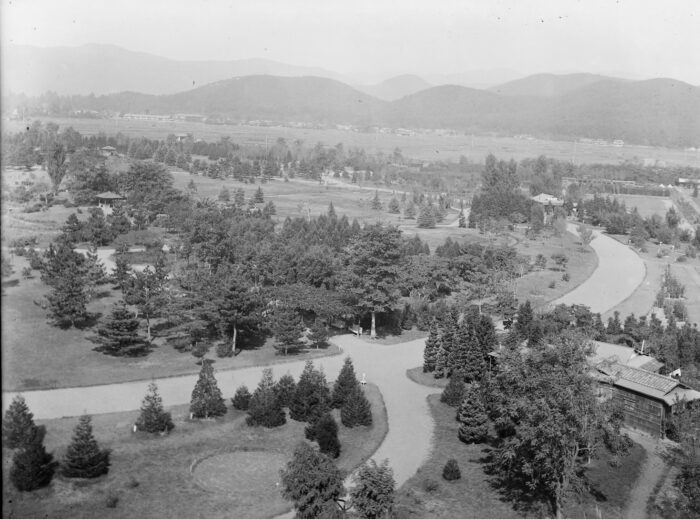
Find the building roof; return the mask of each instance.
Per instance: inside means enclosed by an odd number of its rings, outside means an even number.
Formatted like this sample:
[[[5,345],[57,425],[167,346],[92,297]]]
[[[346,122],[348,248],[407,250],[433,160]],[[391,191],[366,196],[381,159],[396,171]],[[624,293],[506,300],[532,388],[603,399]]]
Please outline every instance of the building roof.
[[[107,146],[100,148],[105,151],[116,151],[116,148],[115,148],[111,146]]]
[[[536,202],[544,205],[561,206],[563,205],[563,201],[551,195],[544,193],[538,195],[531,198],[532,200]]]
[[[667,376],[613,362],[603,362],[595,367],[602,373],[609,376],[612,383],[616,386],[634,391],[653,398],[664,401],[668,405],[673,405],[678,400],[685,398],[689,401],[700,399],[700,392],[690,389],[678,380]]]
[[[126,198],[118,194],[111,192],[104,192],[97,195],[96,194],[96,198],[105,199],[118,199],[120,200]]]

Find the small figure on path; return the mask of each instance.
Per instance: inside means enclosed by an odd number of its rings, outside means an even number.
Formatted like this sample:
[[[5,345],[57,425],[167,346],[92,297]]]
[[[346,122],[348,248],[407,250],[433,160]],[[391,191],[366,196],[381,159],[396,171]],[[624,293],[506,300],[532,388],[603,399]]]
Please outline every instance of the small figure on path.
[[[363,373],[361,379],[361,385],[366,385],[366,375],[367,374]]]

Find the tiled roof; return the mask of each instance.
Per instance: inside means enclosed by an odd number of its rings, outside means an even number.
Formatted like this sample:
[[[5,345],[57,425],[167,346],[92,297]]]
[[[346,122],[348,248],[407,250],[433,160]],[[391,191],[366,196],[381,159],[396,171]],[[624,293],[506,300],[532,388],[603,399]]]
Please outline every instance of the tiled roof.
[[[538,195],[531,198],[532,200],[541,204],[546,204],[544,205],[550,204],[554,206],[559,206],[563,205],[563,201],[551,195],[544,193]]]
[[[113,199],[123,199],[124,197],[118,194],[111,192],[104,192],[97,195],[96,194],[96,198]]]

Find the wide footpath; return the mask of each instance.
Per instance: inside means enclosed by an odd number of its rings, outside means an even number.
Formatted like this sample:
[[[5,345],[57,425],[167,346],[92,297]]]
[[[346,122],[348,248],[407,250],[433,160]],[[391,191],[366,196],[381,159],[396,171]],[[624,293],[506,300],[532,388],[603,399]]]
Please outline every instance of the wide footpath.
[[[387,411],[389,431],[373,458],[380,461],[386,458],[393,469],[397,485],[401,485],[417,471],[430,453],[433,424],[426,398],[436,389],[417,385],[406,377],[406,370],[422,364],[424,340],[418,340],[392,345],[382,345],[346,334],[333,339],[344,351],[343,355],[318,359],[315,364],[322,367],[329,381],[336,379],[346,355],[351,356],[358,376],[365,374],[367,381],[377,385],[383,396]],[[605,312],[626,299],[644,279],[644,265],[641,259],[626,246],[596,231],[591,245],[598,256],[598,266],[589,279],[553,304],[580,304],[588,306],[595,312]],[[150,380],[97,386],[24,392],[23,395],[36,418],[43,419],[134,410],[139,408]],[[189,403],[197,375],[155,379],[166,406]],[[263,367],[216,372],[218,384],[225,396],[232,396],[238,386],[245,384],[252,390],[258,385]],[[273,367],[276,378],[288,372],[298,379],[303,369],[304,361],[295,361],[285,364],[278,364]],[[8,405],[16,393],[3,393],[3,411]]]

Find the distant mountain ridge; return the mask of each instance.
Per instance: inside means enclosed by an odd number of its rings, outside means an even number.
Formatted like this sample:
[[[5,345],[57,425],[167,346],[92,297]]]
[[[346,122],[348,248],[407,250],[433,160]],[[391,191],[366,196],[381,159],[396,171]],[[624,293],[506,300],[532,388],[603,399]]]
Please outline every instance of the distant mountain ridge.
[[[525,96],[548,97],[557,97],[598,82],[601,81],[626,81],[621,79],[595,74],[582,73],[566,74],[558,74],[544,73],[542,74],[536,74],[491,87],[488,90],[495,93],[508,96]]]
[[[410,74],[395,76],[375,85],[356,85],[355,88],[370,95],[386,101],[393,101],[401,98],[429,88],[434,85],[429,83],[419,76]]]
[[[265,74],[288,77],[311,76],[325,77],[348,83],[351,79],[331,71],[316,67],[295,66],[259,58],[224,61],[180,61],[128,50],[112,45],[89,44],[76,47],[43,48],[17,45],[8,45],[3,51],[3,63],[2,86],[4,92],[22,93],[32,96],[51,90],[61,95],[86,95],[92,93],[99,95],[129,91],[155,95],[181,92],[217,81],[234,77]]]

